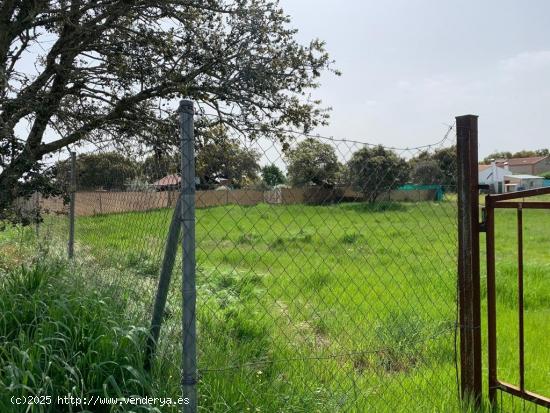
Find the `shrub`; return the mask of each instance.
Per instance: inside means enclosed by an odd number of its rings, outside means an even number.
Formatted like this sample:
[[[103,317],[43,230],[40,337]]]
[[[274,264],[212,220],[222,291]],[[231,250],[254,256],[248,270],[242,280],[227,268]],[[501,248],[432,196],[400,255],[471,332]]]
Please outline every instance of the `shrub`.
[[[374,147],[365,147],[355,152],[347,165],[350,181],[355,191],[362,192],[367,202],[373,203],[377,200],[379,196],[396,188],[407,181],[409,174],[409,167],[406,161],[391,150],[385,148],[381,146]]]
[[[327,187],[332,187],[336,182],[338,173],[341,167],[334,149],[331,145],[320,142],[312,138],[309,138],[297,144],[296,148],[288,151],[286,158],[288,165],[288,177],[293,186],[304,186],[312,184]]]

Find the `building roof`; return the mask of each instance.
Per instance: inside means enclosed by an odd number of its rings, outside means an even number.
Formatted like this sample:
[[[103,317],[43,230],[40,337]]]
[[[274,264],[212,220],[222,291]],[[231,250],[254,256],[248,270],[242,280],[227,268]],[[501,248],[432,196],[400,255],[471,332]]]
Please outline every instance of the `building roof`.
[[[172,175],[168,175],[153,183],[154,186],[167,186],[176,185],[180,183],[182,178],[178,175],[174,174]]]
[[[533,165],[547,158],[547,156],[541,156],[537,157],[517,158],[504,159],[500,159],[496,161],[497,165],[500,164],[504,164],[502,163],[508,162],[509,166],[510,166]]]
[[[508,178],[525,179],[544,179],[543,177],[531,175],[525,174],[515,174],[513,175],[508,175],[504,177]]]
[[[481,172],[490,168],[491,168],[492,165],[483,164],[479,164],[478,167],[478,171]],[[506,169],[502,167],[504,166],[499,165],[496,165],[496,167],[502,170],[504,170]]]

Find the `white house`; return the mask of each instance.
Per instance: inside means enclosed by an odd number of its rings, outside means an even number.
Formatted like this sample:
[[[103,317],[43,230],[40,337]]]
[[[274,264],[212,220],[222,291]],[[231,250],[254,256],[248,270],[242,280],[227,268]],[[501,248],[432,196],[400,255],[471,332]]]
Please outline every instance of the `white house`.
[[[479,183],[481,185],[489,185],[490,191],[492,193],[503,193],[506,187],[508,176],[512,174],[509,169],[507,163],[502,166],[497,166],[494,161],[489,165],[478,165]]]
[[[507,175],[505,178],[505,192],[513,192],[521,190],[525,190],[529,189],[540,188],[544,186],[544,178],[539,176],[529,175],[525,174],[517,175]]]

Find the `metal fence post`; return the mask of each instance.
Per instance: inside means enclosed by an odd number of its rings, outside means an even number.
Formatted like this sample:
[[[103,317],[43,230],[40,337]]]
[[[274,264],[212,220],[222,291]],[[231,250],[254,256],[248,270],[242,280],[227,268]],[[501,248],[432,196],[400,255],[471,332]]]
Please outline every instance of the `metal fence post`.
[[[68,252],[68,256],[71,260],[74,256],[74,243],[75,221],[75,212],[76,190],[76,155],[75,151],[70,153],[71,158],[70,181],[70,198],[69,221],[69,231]]]
[[[461,393],[463,400],[472,400],[477,406],[481,401],[482,390],[481,367],[481,333],[479,239],[478,141],[477,116],[473,115],[456,116],[458,168],[458,281],[459,307],[460,339],[461,385]]]
[[[35,226],[36,240],[40,239],[40,217],[41,219],[40,212],[40,194],[38,191],[33,194],[35,212],[34,210],[35,220]]]
[[[175,209],[174,209],[167,239],[155,300],[150,330],[150,334],[147,341],[144,366],[146,370],[150,370],[158,341],[170,284],[171,276],[177,252],[178,244],[178,240],[181,228],[181,197],[178,197]]]
[[[182,244],[183,251],[182,256],[183,261],[182,288],[183,311],[182,318],[182,369],[181,382],[183,397],[189,400],[183,407],[183,413],[197,413],[197,393],[196,386],[197,380],[196,347],[196,322],[195,318],[196,298],[195,269],[195,176],[194,143],[194,125],[193,121],[194,111],[193,101],[187,100],[181,100],[179,108],[181,163],[181,189],[182,193],[181,214],[183,231]]]

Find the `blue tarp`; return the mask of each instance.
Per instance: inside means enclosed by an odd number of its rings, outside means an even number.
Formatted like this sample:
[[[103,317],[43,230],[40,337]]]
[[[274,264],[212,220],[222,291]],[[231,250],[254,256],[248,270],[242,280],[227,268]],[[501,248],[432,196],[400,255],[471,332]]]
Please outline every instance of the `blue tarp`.
[[[545,179],[544,182],[544,187],[550,187],[550,179]]]

